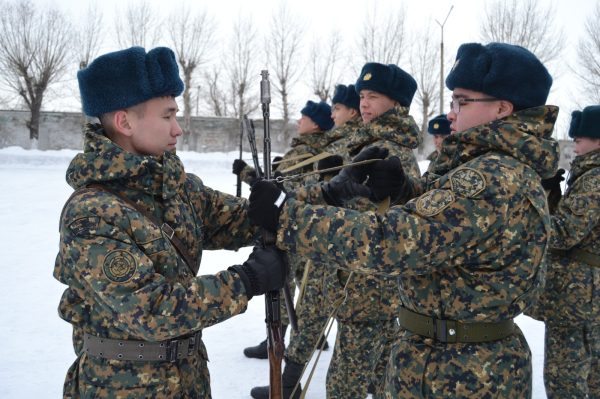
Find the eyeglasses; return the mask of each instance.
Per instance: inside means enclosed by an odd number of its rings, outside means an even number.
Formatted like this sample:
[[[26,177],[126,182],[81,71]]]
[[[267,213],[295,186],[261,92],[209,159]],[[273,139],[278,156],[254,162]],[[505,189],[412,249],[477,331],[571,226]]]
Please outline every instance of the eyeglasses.
[[[494,98],[458,98],[450,101],[450,108],[455,114],[459,114],[461,106],[468,104],[466,103],[475,102],[489,102],[498,101],[498,99]]]

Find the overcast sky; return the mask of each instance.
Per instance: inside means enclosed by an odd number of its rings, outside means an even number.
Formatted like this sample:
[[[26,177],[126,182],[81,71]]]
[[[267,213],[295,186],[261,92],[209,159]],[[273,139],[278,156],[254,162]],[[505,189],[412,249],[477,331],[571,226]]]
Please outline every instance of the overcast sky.
[[[312,42],[312,37],[327,37],[332,31],[337,30],[343,34],[347,45],[353,45],[355,41],[355,30],[360,29],[365,12],[377,2],[380,11],[397,9],[400,3],[406,7],[408,21],[407,28],[409,33],[430,22],[439,40],[440,29],[434,20],[443,21],[452,4],[454,8],[444,28],[445,53],[452,60],[458,47],[464,42],[480,42],[479,31],[479,23],[484,14],[484,5],[488,0],[377,0],[287,0],[290,10],[300,16],[307,27],[308,43]],[[556,22],[564,31],[567,38],[567,43],[564,57],[549,69],[556,79],[548,103],[561,106],[560,122],[556,129],[567,130],[571,111],[576,108],[578,82],[573,77],[567,64],[574,64],[576,44],[582,34],[586,16],[592,14],[596,5],[596,0],[561,0],[557,1],[539,0],[544,4],[553,4],[559,14]],[[260,33],[266,31],[271,14],[282,0],[195,0],[189,2],[192,8],[198,7],[207,10],[215,19],[219,27],[219,43],[225,43],[232,26],[239,14],[251,16]],[[45,2],[59,7],[75,20],[85,11],[92,0],[36,0],[37,4]],[[137,0],[101,0],[107,32],[113,29],[112,19],[116,10],[124,10],[127,4]],[[314,99],[307,87],[301,82],[295,88],[296,113],[307,99]],[[176,1],[150,0],[159,12],[165,15],[171,11],[170,7],[182,4],[182,0]],[[104,48],[103,52],[115,50],[116,40],[105,39],[105,44],[113,46]],[[66,81],[75,78],[74,73],[65,77]],[[65,103],[57,102],[52,108],[61,107]],[[339,83],[351,83],[355,77],[345,79],[351,81]]]

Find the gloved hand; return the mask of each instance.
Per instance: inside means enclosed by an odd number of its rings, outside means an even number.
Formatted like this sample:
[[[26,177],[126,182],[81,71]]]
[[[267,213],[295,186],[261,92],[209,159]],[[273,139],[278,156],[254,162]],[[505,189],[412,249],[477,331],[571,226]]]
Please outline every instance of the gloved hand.
[[[275,183],[263,180],[260,180],[252,186],[249,198],[249,205],[248,214],[251,224],[261,227],[270,232],[275,233],[277,229],[278,221],[281,209],[286,199],[285,192],[278,188]]]
[[[283,158],[281,156],[277,156],[273,158],[272,163],[272,172],[275,172],[279,166],[280,164],[280,162]]]
[[[367,185],[371,190],[371,199],[377,203],[389,197],[394,201],[401,195],[406,193],[407,182],[406,181],[406,176],[404,172],[400,161],[398,157],[394,156],[387,159],[375,162],[370,172]],[[410,198],[407,198],[404,202]]]
[[[345,201],[357,196],[366,197],[370,197],[371,193],[370,188],[363,184],[369,175],[374,163],[369,164],[349,167],[344,169],[337,175],[321,187],[324,199],[329,205],[338,206],[342,206]],[[370,159],[384,159],[388,154],[388,150],[384,148],[374,147],[369,147],[361,151],[352,161],[352,163]]]
[[[232,166],[232,173],[236,175],[239,175],[242,171],[247,165],[248,164],[244,161],[240,159],[235,159]]]
[[[317,169],[322,170],[339,166],[343,165],[343,157],[339,155],[333,155],[326,158],[320,160],[317,165]],[[328,172],[320,173],[319,181],[328,180],[339,173],[339,170]]]
[[[549,209],[551,214],[553,214],[559,202],[562,197],[562,193],[560,184],[565,178],[563,177],[565,170],[561,168],[556,173],[553,177],[546,179],[542,179],[541,183],[544,189],[548,191],[547,198]]]
[[[565,180],[564,176],[565,170],[561,168],[559,168],[553,177],[546,179],[542,179],[541,183],[542,183],[543,188],[546,190],[550,190],[557,189],[560,191],[560,183]]]
[[[228,268],[228,270],[237,273],[240,277],[245,287],[249,299],[257,295],[261,295],[269,291],[278,290],[282,288],[286,280],[287,270],[287,265],[284,253],[274,246],[268,246],[266,247],[255,247],[247,260],[241,265],[235,265]]]

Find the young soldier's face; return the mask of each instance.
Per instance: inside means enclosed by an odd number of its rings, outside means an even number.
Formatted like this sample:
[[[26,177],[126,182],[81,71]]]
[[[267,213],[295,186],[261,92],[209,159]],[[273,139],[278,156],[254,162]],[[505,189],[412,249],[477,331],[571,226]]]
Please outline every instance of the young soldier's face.
[[[176,148],[177,138],[183,133],[176,119],[176,115],[178,108],[174,98],[170,97],[160,97],[149,100],[144,103],[142,112],[128,112],[128,120],[131,125],[131,134],[127,142],[128,148],[123,148],[130,152],[140,155],[145,155],[160,156],[166,151],[172,151]]]
[[[360,90],[360,109],[363,122],[368,123],[377,117],[391,109],[396,105],[396,101],[385,95],[371,90]]]
[[[333,105],[331,116],[333,120],[336,127],[342,126],[344,124],[348,121],[355,117],[359,113],[354,109],[350,108],[342,104],[337,103]]]
[[[439,151],[440,151],[442,146],[442,142],[445,136],[446,135],[438,134],[434,134],[433,139],[434,144],[436,149]]]
[[[298,120],[297,131],[299,135],[304,135],[314,133],[320,130],[318,125],[309,117],[305,115],[302,115],[300,119]]]
[[[500,109],[500,100],[493,99],[493,101],[487,101],[493,97],[483,93],[460,88],[455,88],[452,95],[452,106],[450,112],[446,115],[451,124],[451,133],[460,132],[487,123],[505,116]],[[484,99],[485,101],[468,102],[460,101],[465,99],[472,100],[474,99],[479,100]]]
[[[574,140],[575,145],[574,152],[579,156],[584,155],[590,152],[595,150],[600,149],[600,139],[597,139],[585,137],[576,137]]]

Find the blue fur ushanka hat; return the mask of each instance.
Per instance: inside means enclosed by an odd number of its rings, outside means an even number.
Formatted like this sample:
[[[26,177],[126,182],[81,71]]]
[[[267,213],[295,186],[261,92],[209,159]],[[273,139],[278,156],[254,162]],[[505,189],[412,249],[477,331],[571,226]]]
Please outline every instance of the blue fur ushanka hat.
[[[573,111],[569,132],[569,136],[573,138],[579,137],[596,138],[600,138],[600,105],[594,105],[583,108],[583,111]]]
[[[510,101],[517,110],[545,105],[552,83],[552,78],[545,67],[535,55],[528,50],[520,46],[503,43],[491,43],[484,45],[477,43],[468,43],[460,46],[457,53],[455,64],[446,79],[446,86],[451,90],[459,88],[480,92],[498,99]]]
[[[441,135],[447,135],[451,133],[450,126],[450,121],[447,119],[446,114],[441,114],[431,119],[428,123],[428,133],[434,135],[438,134]]]
[[[393,64],[386,65],[378,63],[366,63],[363,67],[355,85],[356,91],[359,95],[361,90],[371,90],[385,95],[398,102],[402,107],[410,107],[415,92],[417,88],[417,84],[412,76],[397,66]]]
[[[132,47],[127,49],[109,53],[98,57],[86,68],[79,71],[77,75],[84,112],[89,116],[99,116],[105,113],[133,106],[154,98],[164,96],[170,96],[177,97],[183,91],[184,85],[180,78],[176,59],[173,51],[165,47],[157,47],[147,53],[143,47]]]
[[[310,118],[315,124],[317,124],[322,131],[326,131],[331,129],[334,125],[334,122],[331,117],[331,107],[326,103],[322,101],[318,103],[312,101],[308,101],[305,106],[301,111],[301,114],[306,116]]]
[[[346,106],[346,107],[360,111],[360,99],[357,93],[353,84],[347,86],[339,84],[335,88],[334,95],[332,99],[332,104],[341,104]]]

